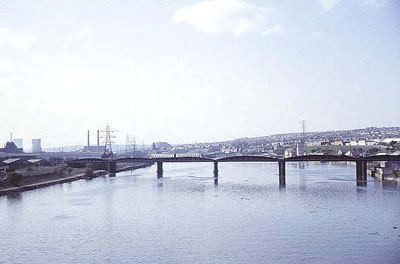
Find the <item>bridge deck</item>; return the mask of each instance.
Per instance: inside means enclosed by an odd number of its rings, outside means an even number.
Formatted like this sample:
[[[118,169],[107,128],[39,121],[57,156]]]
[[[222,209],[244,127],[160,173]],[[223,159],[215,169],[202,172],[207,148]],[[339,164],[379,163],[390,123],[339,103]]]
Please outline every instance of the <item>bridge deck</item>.
[[[305,156],[300,156],[285,158],[280,159],[275,157],[261,156],[236,156],[220,158],[216,159],[203,157],[159,157],[155,158],[133,157],[127,157],[109,160],[109,159],[92,158],[78,159],[70,161],[68,162],[75,163],[93,163],[124,162],[172,162],[180,163],[181,162],[277,162],[281,161],[288,162],[303,162],[312,161],[335,162],[353,162],[362,161],[366,162],[381,161],[400,161],[400,155],[379,155],[364,157],[354,157],[342,155],[303,155]]]
[[[220,158],[213,161],[222,162],[277,162],[278,160],[278,158],[263,156],[234,156],[230,157]]]

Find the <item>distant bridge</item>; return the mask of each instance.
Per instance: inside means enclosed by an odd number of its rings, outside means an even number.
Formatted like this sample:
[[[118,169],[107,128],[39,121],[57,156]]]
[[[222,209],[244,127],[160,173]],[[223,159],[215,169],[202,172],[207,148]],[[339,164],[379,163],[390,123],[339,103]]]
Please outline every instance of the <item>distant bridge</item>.
[[[286,185],[286,174],[285,166],[286,162],[311,162],[315,161],[320,162],[355,162],[356,166],[356,178],[358,186],[366,186],[367,182],[367,163],[377,161],[400,161],[400,155],[379,155],[363,157],[354,157],[343,155],[308,155],[285,158],[280,158],[264,156],[235,156],[213,159],[213,158],[185,156],[155,157],[148,158],[142,157],[126,157],[114,159],[109,159],[89,158],[72,160],[68,163],[72,166],[84,166],[87,164],[94,164],[99,168],[106,169],[111,173],[116,173],[116,163],[157,163],[157,173],[158,177],[162,177],[163,173],[163,163],[203,162],[209,162],[214,164],[214,173],[215,177],[218,177],[218,163],[223,162],[277,162],[279,170],[279,183],[282,187]]]

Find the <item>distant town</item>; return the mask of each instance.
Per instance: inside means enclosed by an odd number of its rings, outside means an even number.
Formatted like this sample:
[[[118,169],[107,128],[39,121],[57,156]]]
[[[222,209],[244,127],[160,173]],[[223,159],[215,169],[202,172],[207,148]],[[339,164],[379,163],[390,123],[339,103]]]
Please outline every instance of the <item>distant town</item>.
[[[263,156],[277,158],[288,158],[307,155],[328,155],[356,157],[364,157],[380,155],[400,155],[400,127],[370,127],[361,129],[318,132],[306,132],[282,134],[250,138],[239,138],[234,140],[218,142],[172,145],[166,142],[154,142],[150,145],[136,144],[136,140],[130,140],[128,135],[126,145],[114,145],[111,140],[116,137],[108,125],[105,130],[96,130],[96,143],[92,145],[90,139],[90,131],[87,131],[87,146],[75,146],[52,149],[42,149],[40,138],[32,139],[31,151],[23,151],[23,140],[11,137],[0,150],[0,188],[9,188],[22,185],[37,184],[77,179],[97,175],[104,175],[110,168],[97,167],[89,162],[84,166],[74,166],[73,160],[86,159],[108,159],[128,157],[141,157],[141,158],[170,156],[177,157],[202,157],[215,159],[236,156]],[[368,175],[376,178],[399,181],[400,177],[400,162],[395,161],[368,162]],[[135,162],[128,164],[120,164],[112,170],[119,171],[153,165],[148,162]]]
[[[400,151],[400,127],[369,127],[360,129],[317,132],[309,132],[278,134],[268,136],[239,138],[233,140],[217,142],[182,144],[174,145],[167,142],[154,142],[149,145],[139,144],[134,140],[127,140],[126,145],[115,145],[106,139],[107,130],[97,130],[97,140],[95,144],[90,144],[90,131],[87,131],[87,145],[66,146],[55,148],[42,149],[41,143],[41,139],[31,139],[31,147],[27,152],[23,148],[23,139],[10,137],[10,140],[4,143],[4,147],[0,149],[0,156],[9,156],[10,154],[27,153],[32,153],[42,155],[53,155],[50,153],[64,153],[67,159],[69,152],[72,156],[101,156],[109,148],[117,155],[140,155],[182,153],[193,154],[201,154],[208,157],[218,157],[230,155],[263,155],[285,157],[297,156],[307,154],[360,156],[381,154],[379,153],[390,154]],[[112,138],[111,131],[109,137]]]
[[[201,153],[208,156],[214,157],[230,155],[263,155],[289,157],[297,155],[312,154],[329,155],[347,155],[351,156],[374,155],[381,153],[387,154],[396,152],[400,150],[400,127],[384,127],[382,128],[372,127],[362,129],[319,132],[292,133],[250,138],[241,138],[229,141],[208,143],[184,144],[185,145],[172,146],[165,142],[155,143],[152,151],[171,153]]]

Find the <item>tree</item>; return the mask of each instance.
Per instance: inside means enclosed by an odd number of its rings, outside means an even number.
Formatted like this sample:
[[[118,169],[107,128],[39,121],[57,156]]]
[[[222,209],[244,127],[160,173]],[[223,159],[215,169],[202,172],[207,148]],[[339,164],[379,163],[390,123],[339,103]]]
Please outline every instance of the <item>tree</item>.
[[[57,165],[54,169],[54,173],[60,174],[64,174],[62,173],[67,169],[67,165],[63,164],[59,164],[61,165]]]
[[[8,172],[7,175],[7,180],[11,185],[15,186],[19,186],[20,183],[22,179],[22,176],[21,175],[16,173],[17,172]]]
[[[91,168],[86,168],[85,172],[85,176],[88,178],[94,177],[93,176],[93,172],[95,171]]]

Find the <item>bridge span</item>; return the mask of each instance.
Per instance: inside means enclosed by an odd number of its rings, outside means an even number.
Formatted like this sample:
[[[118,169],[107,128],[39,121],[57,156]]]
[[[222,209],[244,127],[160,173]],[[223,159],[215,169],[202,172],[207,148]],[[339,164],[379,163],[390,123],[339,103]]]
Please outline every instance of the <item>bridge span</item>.
[[[363,157],[354,157],[343,155],[308,155],[286,158],[282,158],[263,156],[253,156],[249,155],[245,156],[232,156],[220,158],[194,157],[190,156],[186,157],[182,156],[160,157],[153,157],[149,158],[143,157],[125,157],[113,159],[102,159],[94,158],[78,159],[68,162],[72,166],[94,164],[103,169],[107,169],[111,173],[115,173],[117,168],[116,163],[157,163],[157,177],[163,177],[163,163],[201,162],[206,162],[213,163],[214,173],[214,177],[218,177],[218,163],[233,162],[274,162],[278,163],[279,179],[279,185],[283,188],[286,184],[286,171],[285,166],[286,162],[354,162],[356,165],[356,176],[357,186],[367,186],[367,163],[377,161],[400,161],[400,155],[379,155]]]

